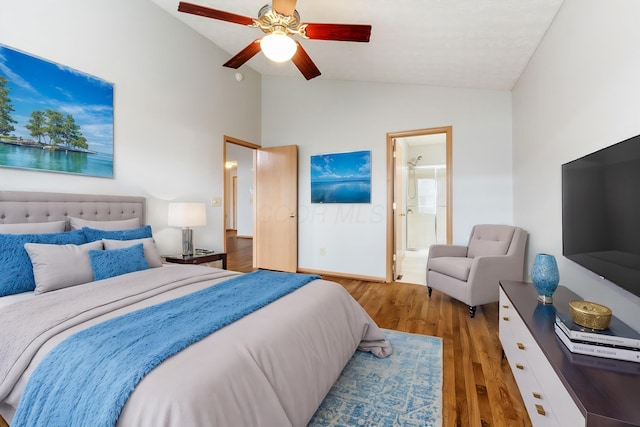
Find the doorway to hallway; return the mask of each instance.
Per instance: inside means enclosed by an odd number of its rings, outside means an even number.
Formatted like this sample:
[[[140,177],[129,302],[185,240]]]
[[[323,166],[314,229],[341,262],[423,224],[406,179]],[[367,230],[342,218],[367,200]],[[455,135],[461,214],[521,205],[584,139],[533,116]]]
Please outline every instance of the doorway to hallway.
[[[247,270],[246,261],[252,262],[252,256],[247,256],[247,251],[252,254],[254,237],[253,187],[254,183],[253,159],[255,150],[261,146],[226,136],[224,140],[224,213],[225,249],[227,253],[228,269],[243,272],[252,270]]]

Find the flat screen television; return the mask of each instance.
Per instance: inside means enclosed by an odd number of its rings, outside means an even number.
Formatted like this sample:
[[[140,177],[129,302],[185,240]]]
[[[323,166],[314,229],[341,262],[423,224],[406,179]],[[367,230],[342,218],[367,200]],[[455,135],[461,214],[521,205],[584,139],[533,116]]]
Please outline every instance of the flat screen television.
[[[563,255],[569,259],[636,295],[640,297],[640,135],[634,137],[562,165],[562,221]]]

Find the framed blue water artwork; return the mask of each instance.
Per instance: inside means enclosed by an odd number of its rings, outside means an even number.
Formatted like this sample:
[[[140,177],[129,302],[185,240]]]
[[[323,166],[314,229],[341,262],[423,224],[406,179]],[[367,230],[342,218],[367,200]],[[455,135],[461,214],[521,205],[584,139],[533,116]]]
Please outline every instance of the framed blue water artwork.
[[[371,151],[357,151],[343,153],[323,154],[311,156],[311,203],[371,203]]]
[[[113,159],[114,147],[113,124],[113,84],[77,70],[27,54],[4,45],[0,44],[0,167],[5,167],[113,178]]]

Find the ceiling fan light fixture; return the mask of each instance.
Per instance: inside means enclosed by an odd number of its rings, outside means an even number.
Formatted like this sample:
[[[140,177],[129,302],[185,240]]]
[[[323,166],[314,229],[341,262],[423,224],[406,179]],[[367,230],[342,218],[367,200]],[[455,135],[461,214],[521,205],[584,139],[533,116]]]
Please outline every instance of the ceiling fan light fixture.
[[[275,62],[284,62],[290,60],[296,52],[297,48],[297,45],[293,39],[281,31],[273,31],[272,33],[267,35],[261,39],[260,44],[261,49],[267,58]]]

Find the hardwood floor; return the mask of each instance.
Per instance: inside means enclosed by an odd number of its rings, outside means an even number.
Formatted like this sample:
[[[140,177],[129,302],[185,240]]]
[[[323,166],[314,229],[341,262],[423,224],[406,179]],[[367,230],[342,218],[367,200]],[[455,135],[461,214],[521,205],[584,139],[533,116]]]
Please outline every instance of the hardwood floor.
[[[470,319],[467,306],[435,290],[429,299],[426,286],[394,282],[388,284],[326,276],[325,279],[340,283],[363,307],[381,328],[434,336],[443,338],[444,360],[443,383],[443,427],[456,426],[532,426],[508,363],[502,356],[502,350],[498,336],[498,304],[494,303],[479,307],[475,317]],[[250,239],[236,239],[234,233],[229,233],[227,239],[229,269],[246,272],[251,271],[251,259],[245,259],[247,252],[251,256]]]
[[[252,264],[253,260],[253,240],[250,238],[236,238],[236,230],[227,230],[226,234],[227,268],[229,270],[241,272],[249,272],[253,270]]]

